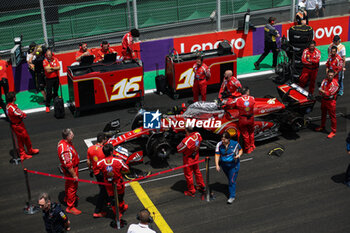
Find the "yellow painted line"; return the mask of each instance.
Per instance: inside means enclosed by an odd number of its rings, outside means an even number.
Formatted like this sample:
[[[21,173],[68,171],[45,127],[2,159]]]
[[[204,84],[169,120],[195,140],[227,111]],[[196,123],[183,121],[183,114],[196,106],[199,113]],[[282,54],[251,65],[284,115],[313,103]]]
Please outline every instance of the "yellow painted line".
[[[146,209],[150,212],[155,223],[158,227],[161,233],[173,233],[172,229],[171,229],[158,210],[148,196],[140,184],[136,181],[130,183],[130,185],[137,196],[145,208]]]

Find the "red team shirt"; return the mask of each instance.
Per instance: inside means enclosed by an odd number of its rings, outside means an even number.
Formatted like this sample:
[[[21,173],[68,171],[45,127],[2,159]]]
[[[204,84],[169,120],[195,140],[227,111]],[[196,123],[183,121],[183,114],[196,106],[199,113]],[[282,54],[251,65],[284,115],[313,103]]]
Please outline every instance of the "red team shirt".
[[[24,118],[26,117],[26,114],[22,111],[20,110],[16,104],[10,103],[7,105],[7,109],[8,117],[9,117],[12,124],[17,124],[17,125],[22,123]]]
[[[197,154],[198,154],[201,141],[202,141],[202,139],[201,135],[197,132],[192,132],[189,136],[185,137],[177,147],[178,152],[182,152],[185,156],[193,156],[193,157]]]
[[[79,162],[80,161],[79,156],[75,148],[72,143],[62,139],[58,144],[58,154],[60,162],[63,169],[69,169],[78,166]]]
[[[94,175],[98,175],[100,171],[99,170],[97,167],[97,163],[101,160],[105,158],[105,156],[102,150],[103,146],[104,145],[94,145],[89,147],[87,153],[87,157],[91,162],[92,167],[94,174]]]
[[[321,53],[316,47],[312,53],[308,48],[304,50],[302,57],[302,62],[304,66],[305,67],[311,69],[315,69],[319,67],[319,63],[321,58]]]
[[[250,119],[254,119],[252,116],[254,115],[254,111],[255,99],[253,96],[244,95],[240,97],[235,99],[235,100],[232,107],[236,107],[239,111],[239,119],[249,116],[252,118]]]
[[[7,71],[8,63],[6,61],[2,60],[0,60],[0,79],[5,78],[7,78]]]
[[[98,50],[96,58],[97,62],[98,61],[104,58],[104,55],[108,54],[115,53],[115,50],[111,48],[110,48],[106,51],[102,49]]]
[[[135,59],[135,57],[132,57],[132,53],[134,49],[133,47],[134,43],[133,38],[131,34],[131,32],[129,32],[125,34],[122,40],[122,54],[125,60],[126,59]]]
[[[50,61],[46,58],[45,58],[43,62],[43,66],[44,68],[47,67],[56,67],[60,65],[58,59],[54,57],[52,57]],[[48,78],[52,78],[59,77],[59,70],[51,72],[50,73],[45,70],[45,76]]]
[[[228,97],[237,97],[241,95],[241,93],[237,91],[239,89],[237,88],[242,88],[242,86],[238,79],[233,76],[232,76],[229,78],[224,80],[221,86],[219,93],[219,97],[221,100],[222,96],[222,95],[225,91],[230,93],[231,96]]]
[[[193,71],[195,75],[195,80],[206,80],[208,78],[209,80],[210,74],[210,70],[206,64],[202,63],[202,64],[199,68],[196,63],[195,65],[194,63],[193,70]]]
[[[338,79],[338,74],[340,70],[341,72],[343,65],[343,61],[342,57],[340,57],[337,53],[335,57],[330,56],[327,61],[326,63],[326,67],[329,69],[331,69],[335,71],[336,73],[337,74],[333,77],[336,79]]]
[[[322,83],[320,88],[324,91],[326,92],[324,93],[320,92],[320,94],[324,97],[322,98],[329,99],[335,99],[337,92],[339,88],[339,85],[337,80],[333,78],[332,82],[327,79],[324,79]]]

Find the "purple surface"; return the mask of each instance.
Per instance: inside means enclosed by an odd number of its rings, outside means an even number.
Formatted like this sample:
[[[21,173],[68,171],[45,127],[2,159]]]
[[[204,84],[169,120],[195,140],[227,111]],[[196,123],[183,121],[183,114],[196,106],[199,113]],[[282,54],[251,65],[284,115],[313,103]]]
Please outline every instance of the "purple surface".
[[[141,58],[143,62],[144,66],[144,72],[157,70],[166,68],[165,67],[165,59],[166,55],[168,55],[170,50],[174,47],[173,43],[173,39],[163,39],[165,40],[161,40],[146,42],[141,43],[140,48],[142,52],[141,53]]]
[[[253,55],[258,55],[263,53],[264,49],[264,27],[258,27],[253,33]],[[282,25],[275,25],[276,28],[279,32],[281,36],[282,29]]]
[[[32,79],[32,77],[28,70],[28,66],[26,62],[22,62],[19,66],[15,67],[13,67],[13,71],[15,90],[17,92],[24,91],[32,89],[34,89],[34,83]]]
[[[350,16],[349,18],[349,26],[348,37],[348,41],[350,41]]]

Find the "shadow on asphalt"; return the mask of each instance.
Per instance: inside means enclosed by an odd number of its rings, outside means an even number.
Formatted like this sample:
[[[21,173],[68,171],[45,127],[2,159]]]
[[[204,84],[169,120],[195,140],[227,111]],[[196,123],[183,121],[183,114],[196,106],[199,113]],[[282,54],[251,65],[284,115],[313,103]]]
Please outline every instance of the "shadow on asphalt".
[[[215,182],[217,183],[210,184],[209,187],[210,185],[210,190],[213,192],[219,192],[224,194],[228,199],[228,185],[226,184]]]
[[[177,181],[175,184],[174,183],[171,187],[172,190],[177,191],[181,193],[183,193],[186,189],[187,191],[187,185],[185,180],[181,180]]]
[[[345,180],[345,173],[342,173],[335,175],[330,178],[334,181],[332,182],[339,183],[343,184]]]

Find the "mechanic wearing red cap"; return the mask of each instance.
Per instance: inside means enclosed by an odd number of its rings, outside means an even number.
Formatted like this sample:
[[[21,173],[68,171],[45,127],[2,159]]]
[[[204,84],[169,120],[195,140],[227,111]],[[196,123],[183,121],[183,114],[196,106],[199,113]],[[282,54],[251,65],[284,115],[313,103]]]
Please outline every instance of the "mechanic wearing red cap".
[[[332,70],[335,72],[334,77],[334,78],[338,83],[339,75],[339,71],[340,73],[343,69],[343,58],[339,55],[337,53],[337,47],[335,46],[334,45],[331,49],[330,55],[326,63],[326,74],[328,74],[328,70]]]
[[[17,145],[18,143],[20,157],[22,161],[26,159],[29,159],[33,157],[31,155],[39,153],[39,149],[33,149],[31,141],[27,131],[24,124],[23,120],[27,115],[19,109],[17,105],[15,104],[16,98],[16,96],[14,92],[9,92],[6,96],[6,100],[8,104],[7,103],[6,110],[11,124],[11,128],[16,135],[17,139]],[[24,148],[24,144],[25,145],[27,149],[27,154]]]
[[[319,64],[321,57],[321,53],[316,47],[315,49],[316,43],[317,42],[313,41],[309,44],[309,47],[304,50],[303,53],[302,58],[303,68],[302,73],[299,79],[299,85],[304,88],[307,84],[308,80],[309,82],[309,93],[313,94],[315,87],[315,83],[317,76],[319,65]]]
[[[43,65],[45,73],[46,79],[46,113],[50,112],[50,107],[51,99],[54,99],[57,95],[58,97],[59,79],[59,74],[60,66],[59,62],[57,58],[53,57],[52,51],[48,49],[45,54],[45,58],[43,61]]]
[[[112,48],[110,48],[110,43],[109,45],[108,41],[103,41],[101,44],[101,48],[102,49],[98,50],[96,58],[96,62],[99,62],[103,60],[105,55],[107,54],[116,53],[116,51]]]
[[[241,92],[242,94],[243,95],[235,99],[232,103],[230,107],[237,108],[239,111],[239,120],[238,124],[240,132],[243,137],[244,143],[244,152],[249,154],[250,153],[255,150],[254,139],[254,110],[255,100],[253,96],[250,96],[250,91],[248,87],[244,87]]]
[[[89,147],[87,151],[87,164],[90,170],[92,169],[94,175],[95,175],[97,182],[102,182],[103,184],[104,180],[103,175],[99,169],[97,169],[97,163],[101,160],[105,158],[105,156],[102,150],[103,146],[107,140],[106,135],[103,133],[98,133],[97,136],[97,142],[96,144]],[[106,189],[104,185],[99,184],[99,192],[98,196],[95,210],[93,214],[93,218],[105,217],[107,213],[102,211],[105,205],[107,197],[107,194]]]
[[[207,80],[209,80],[211,76],[210,70],[207,65],[203,62],[203,58],[202,56],[198,56],[196,60],[196,62],[193,66],[194,79],[193,84],[193,89],[192,87],[193,93],[193,101],[196,102],[199,100],[199,92],[201,95],[202,101],[206,101],[207,84]]]
[[[186,136],[177,147],[178,152],[183,153],[183,165],[190,164],[198,161],[199,157],[199,151],[200,145],[202,138],[199,132],[194,132],[192,128],[185,128]],[[205,184],[204,184],[201,172],[200,172],[198,163],[190,166],[184,167],[184,174],[187,184],[187,190],[183,192],[185,195],[193,197],[197,189],[204,193],[205,189]],[[196,186],[196,190],[193,181],[193,173],[194,173],[197,185]]]
[[[140,36],[140,34],[139,30],[135,29],[132,29],[131,31],[125,34],[122,40],[122,51],[123,59],[126,60],[135,60],[137,57],[134,51],[134,38]]]
[[[128,205],[124,202],[125,187],[124,182],[122,175],[123,173],[127,173],[129,170],[129,168],[122,159],[116,158],[113,157],[114,149],[112,144],[107,144],[103,146],[102,150],[105,156],[105,158],[101,160],[97,163],[97,167],[103,174],[104,178],[104,182],[109,183],[107,182],[112,182],[116,184],[117,188],[118,197],[119,203],[119,217],[121,218],[123,213],[128,209]],[[113,186],[109,185],[106,188],[109,198],[114,199],[114,193]],[[115,204],[112,207],[114,214],[116,214]]]
[[[81,214],[81,211],[75,208],[75,204],[78,199],[77,193],[78,185],[78,174],[79,156],[72,142],[74,135],[73,131],[68,128],[62,131],[62,137],[63,139],[59,141],[57,149],[58,149],[58,156],[61,163],[61,167],[63,171],[65,177],[73,178],[76,180],[65,180],[65,198],[64,200],[67,204],[66,212],[76,215]]]
[[[82,57],[87,56],[94,55],[90,49],[88,49],[88,46],[86,42],[83,42],[79,43],[79,51],[76,52],[75,57],[76,61],[81,61]]]
[[[327,111],[331,120],[331,132],[327,137],[330,139],[334,137],[336,133],[337,120],[336,117],[336,98],[339,87],[338,81],[334,79],[335,71],[334,71],[330,69],[327,72],[327,78],[323,80],[323,81],[319,90],[322,97],[321,107],[322,115],[321,122],[321,126],[316,128],[316,131],[322,131],[324,130],[326,121],[327,113]]]
[[[241,96],[241,94],[239,90],[243,87],[242,86],[240,82],[237,78],[233,76],[233,72],[231,70],[227,70],[224,75],[224,79],[219,92],[219,96],[218,96],[221,101],[225,98],[229,98],[233,99],[239,96]]]

